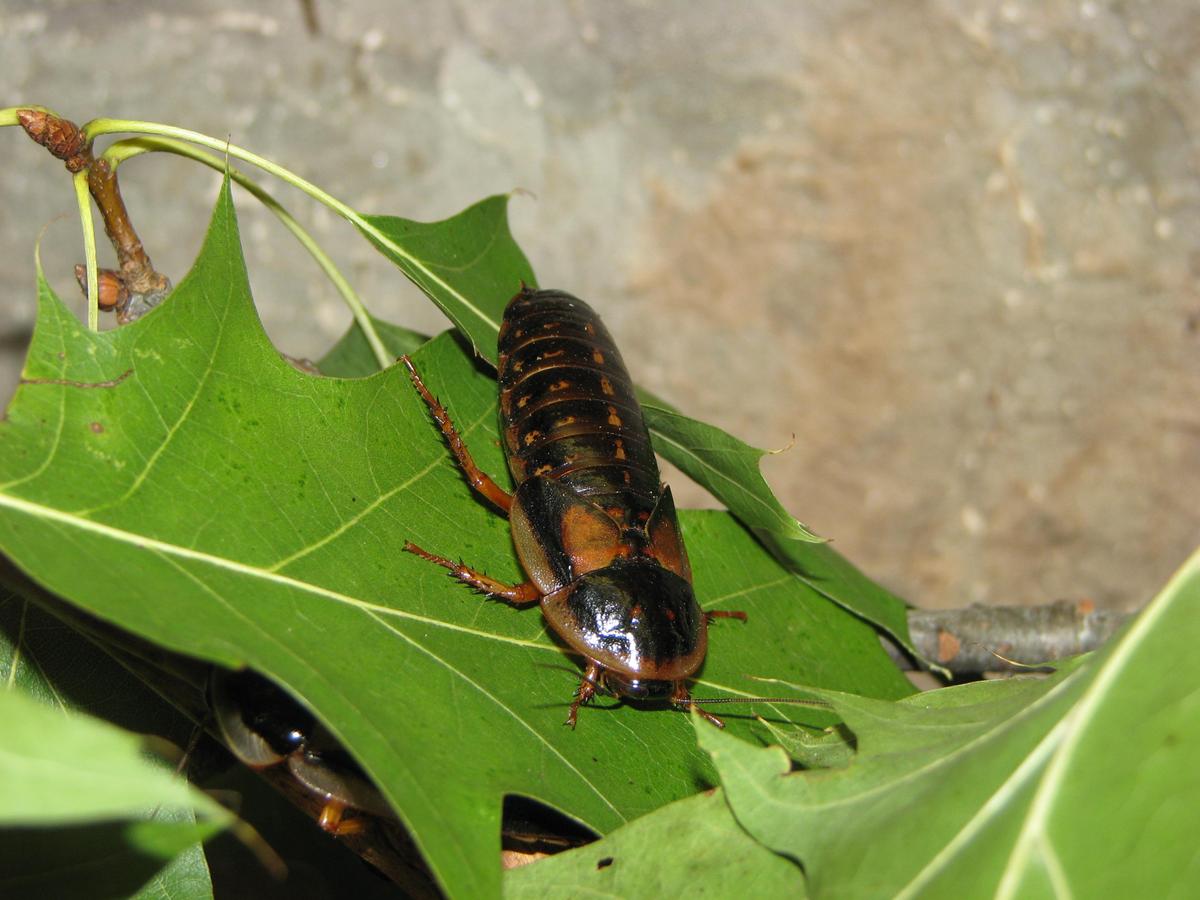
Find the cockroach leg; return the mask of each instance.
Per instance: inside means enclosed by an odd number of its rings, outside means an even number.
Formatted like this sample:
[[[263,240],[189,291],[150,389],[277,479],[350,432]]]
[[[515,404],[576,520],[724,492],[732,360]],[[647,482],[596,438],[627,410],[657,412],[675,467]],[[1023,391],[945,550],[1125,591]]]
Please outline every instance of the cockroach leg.
[[[571,706],[565,723],[574,730],[576,726],[577,714],[580,707],[590,701],[596,692],[596,687],[602,671],[601,666],[593,660],[589,660],[583,674],[580,685]]]
[[[743,611],[711,610],[704,613],[706,624],[710,624],[713,619],[720,618],[734,618],[744,622],[747,620],[747,614]]]
[[[721,729],[725,728],[724,722],[719,718],[696,704],[691,697],[686,682],[682,681],[676,683],[674,691],[671,696],[670,701],[676,708],[694,711],[711,724]]]
[[[320,828],[328,833],[335,835],[342,836],[361,833],[364,829],[364,825],[362,821],[356,818],[345,818],[344,816],[348,808],[343,802],[331,798],[322,809],[318,822]]]
[[[499,598],[518,606],[526,605],[540,600],[543,594],[532,581],[511,586],[491,578],[464,565],[433,554],[406,540],[403,549],[428,561],[439,565],[449,570],[453,578],[491,597]]]
[[[399,358],[408,371],[411,381],[426,404],[465,475],[471,487],[506,515],[512,506],[512,495],[506,491],[476,465],[469,451],[445,409],[424,384],[410,358],[406,355]]]

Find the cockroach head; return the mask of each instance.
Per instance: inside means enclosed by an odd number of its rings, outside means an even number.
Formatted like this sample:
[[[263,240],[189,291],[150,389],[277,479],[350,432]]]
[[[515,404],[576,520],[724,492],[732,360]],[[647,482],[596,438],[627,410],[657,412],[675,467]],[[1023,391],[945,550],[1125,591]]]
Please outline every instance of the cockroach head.
[[[601,674],[602,685],[604,689],[615,696],[637,700],[646,700],[663,699],[669,697],[675,688],[674,681],[629,678],[611,671],[606,671]]]

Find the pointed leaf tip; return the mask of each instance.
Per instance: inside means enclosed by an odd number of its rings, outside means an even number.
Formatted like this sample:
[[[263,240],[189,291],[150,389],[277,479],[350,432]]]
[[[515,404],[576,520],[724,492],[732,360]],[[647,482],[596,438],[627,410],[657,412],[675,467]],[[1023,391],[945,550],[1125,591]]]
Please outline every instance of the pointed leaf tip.
[[[494,195],[445,220],[426,223],[387,215],[363,215],[366,226],[360,228],[368,239],[438,306],[471,343],[477,355],[495,366],[497,359],[497,338],[504,307],[524,284],[537,285],[530,264],[510,233],[507,216],[508,195]]]

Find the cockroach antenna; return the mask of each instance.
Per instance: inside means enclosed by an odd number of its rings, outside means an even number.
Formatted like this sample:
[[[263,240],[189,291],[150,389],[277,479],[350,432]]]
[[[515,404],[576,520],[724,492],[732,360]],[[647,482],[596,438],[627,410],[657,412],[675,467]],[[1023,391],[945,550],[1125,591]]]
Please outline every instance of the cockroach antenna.
[[[830,708],[831,704],[825,701],[796,698],[780,698],[754,697],[736,698],[732,697],[720,698],[712,698],[672,697],[669,701],[674,708],[680,711],[694,711],[707,721],[722,730],[725,726],[722,720],[701,706],[720,703],[753,703],[753,702],[797,705],[822,709]]]
[[[832,709],[832,704],[827,701],[796,698],[749,697],[741,698],[726,697],[724,698],[690,698],[686,700],[672,700],[673,705],[681,709],[687,709],[694,705],[708,705],[722,703],[750,703],[754,702],[797,705],[820,709]]]

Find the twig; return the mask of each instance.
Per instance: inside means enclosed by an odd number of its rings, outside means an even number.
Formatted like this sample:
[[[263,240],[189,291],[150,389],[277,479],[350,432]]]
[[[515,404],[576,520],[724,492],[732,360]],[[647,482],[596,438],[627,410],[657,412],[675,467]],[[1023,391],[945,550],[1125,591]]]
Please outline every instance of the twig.
[[[89,169],[88,176],[89,189],[104,219],[105,229],[117,255],[122,280],[131,294],[165,293],[169,286],[169,280],[155,269],[130,219],[120,191],[115,168],[104,158],[94,160]]]
[[[75,174],[86,171],[88,189],[102,216],[106,232],[117,255],[119,270],[102,270],[96,301],[101,309],[115,309],[118,324],[126,324],[139,318],[162,301],[170,291],[171,281],[155,269],[132,223],[120,192],[115,168],[107,159],[94,157],[91,143],[82,130],[71,121],[41,109],[20,109],[16,118],[31,139],[43,146],[55,157],[63,160],[68,170]],[[85,279],[77,266],[76,273],[83,287]]]
[[[1036,668],[1046,663],[1095,649],[1106,641],[1130,615],[1114,611],[1097,609],[1091,601],[1064,601],[1035,606],[979,606],[942,610],[911,610],[908,616],[909,631],[914,645],[923,657],[948,669],[956,676],[978,675],[987,672],[1011,672]],[[891,658],[903,669],[922,668],[892,643],[883,640]]]

